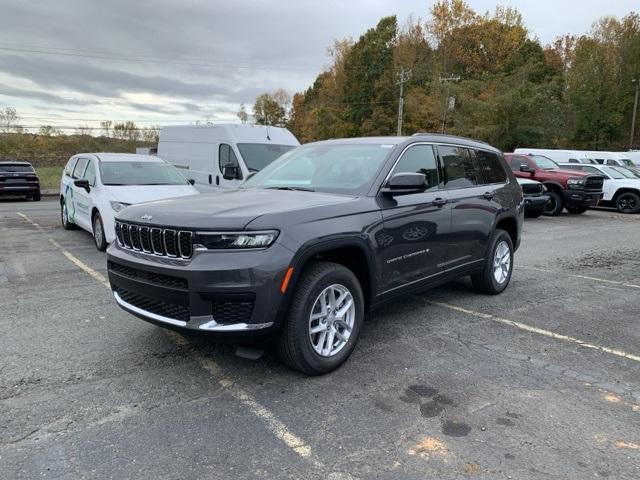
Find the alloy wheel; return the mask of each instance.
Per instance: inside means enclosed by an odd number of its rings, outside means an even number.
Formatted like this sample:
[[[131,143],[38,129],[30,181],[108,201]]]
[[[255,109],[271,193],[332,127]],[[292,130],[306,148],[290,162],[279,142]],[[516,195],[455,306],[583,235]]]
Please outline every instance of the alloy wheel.
[[[348,288],[339,284],[335,284],[326,288],[319,294],[314,303],[309,318],[309,325],[308,332],[312,347],[317,354],[323,357],[332,357],[341,351],[347,343],[353,330],[356,313],[354,298]]]
[[[511,255],[510,248],[506,241],[502,240],[497,246],[495,250],[493,265],[493,272],[494,278],[499,285],[501,285],[508,279],[511,263]]]

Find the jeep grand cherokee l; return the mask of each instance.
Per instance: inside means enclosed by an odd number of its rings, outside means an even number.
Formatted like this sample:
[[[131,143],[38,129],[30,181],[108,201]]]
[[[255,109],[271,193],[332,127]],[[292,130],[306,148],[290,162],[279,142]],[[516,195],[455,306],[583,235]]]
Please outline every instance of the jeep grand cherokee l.
[[[358,339],[366,312],[398,297],[469,275],[476,290],[495,295],[506,289],[512,273],[514,252],[520,243],[524,204],[521,190],[499,151],[486,144],[451,136],[424,135],[407,138],[392,137],[334,140],[307,144],[287,152],[235,190],[132,206],[119,213],[116,219],[117,240],[108,249],[108,273],[116,302],[125,310],[149,322],[171,329],[212,334],[220,339],[243,343],[250,337],[275,338],[279,355],[290,366],[311,375],[335,370],[351,354]]]
[[[0,197],[5,196],[21,196],[29,198],[35,201],[40,201],[41,197],[40,184],[39,179],[32,165],[26,162],[10,161],[0,161]]]
[[[560,168],[552,159],[539,155],[504,154],[516,177],[540,181],[546,187],[549,198],[544,210],[544,214],[550,216],[559,216],[564,208],[571,214],[582,214],[591,206],[596,206],[603,196],[603,177]]]

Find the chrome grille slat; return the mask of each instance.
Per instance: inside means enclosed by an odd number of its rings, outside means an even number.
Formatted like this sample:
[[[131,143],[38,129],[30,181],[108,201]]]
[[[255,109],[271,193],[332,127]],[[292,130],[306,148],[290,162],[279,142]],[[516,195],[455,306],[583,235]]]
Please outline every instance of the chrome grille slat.
[[[116,220],[115,227],[118,245],[123,248],[154,255],[175,258],[188,259],[192,257],[193,253],[193,232],[159,227],[152,227],[145,225],[138,225],[123,222]]]

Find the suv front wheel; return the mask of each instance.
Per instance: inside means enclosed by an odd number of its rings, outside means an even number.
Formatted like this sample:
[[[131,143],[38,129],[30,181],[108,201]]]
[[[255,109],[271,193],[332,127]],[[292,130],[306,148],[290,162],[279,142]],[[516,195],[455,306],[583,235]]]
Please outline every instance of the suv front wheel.
[[[501,293],[509,284],[513,269],[513,244],[511,238],[507,232],[500,229],[496,229],[491,237],[490,246],[482,273],[471,276],[472,283],[475,290],[481,293],[491,294],[495,295]]]
[[[361,329],[364,317],[364,297],[359,281],[352,271],[342,265],[328,262],[318,262],[306,268],[296,288],[285,324],[277,343],[277,351],[282,360],[292,368],[310,375],[318,375],[327,373],[339,367],[353,351]]]

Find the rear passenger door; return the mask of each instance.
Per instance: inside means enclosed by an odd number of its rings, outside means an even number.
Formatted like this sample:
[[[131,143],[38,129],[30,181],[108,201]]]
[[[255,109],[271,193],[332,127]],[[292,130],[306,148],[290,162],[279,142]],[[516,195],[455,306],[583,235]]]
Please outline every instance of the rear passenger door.
[[[448,239],[448,250],[444,270],[454,272],[457,270],[471,267],[483,261],[496,216],[500,210],[499,191],[506,183],[506,174],[497,155],[490,152],[452,145],[438,145],[438,151],[444,167],[445,186],[451,205],[451,230]]]
[[[446,193],[443,189],[439,165],[433,145],[420,143],[409,146],[401,155],[388,178],[398,173],[423,173],[425,177],[425,191],[410,194],[380,197],[383,227],[376,235],[376,241],[383,258],[383,288],[385,293],[391,294],[405,287],[437,279],[441,276],[443,263],[447,252],[446,239],[449,232],[451,216]]]

